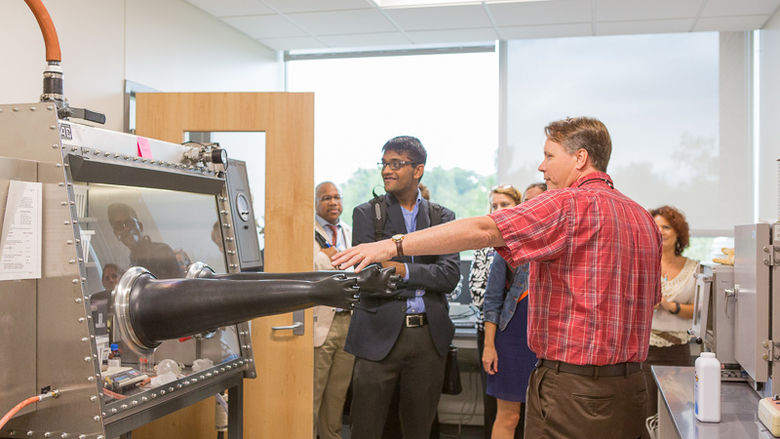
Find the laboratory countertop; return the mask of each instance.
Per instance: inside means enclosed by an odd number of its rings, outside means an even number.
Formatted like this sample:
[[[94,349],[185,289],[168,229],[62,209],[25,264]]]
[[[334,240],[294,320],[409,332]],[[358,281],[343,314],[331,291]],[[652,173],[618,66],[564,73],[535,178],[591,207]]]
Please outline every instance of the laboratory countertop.
[[[722,438],[726,439],[753,438],[769,439],[774,438],[759,420],[757,416],[759,396],[749,385],[743,382],[721,382],[721,423],[705,423],[697,420],[694,413],[694,367],[652,366],[652,371],[659,389],[660,396],[663,400],[677,432],[666,432],[661,437],[674,437],[674,433],[681,439],[713,439]]]

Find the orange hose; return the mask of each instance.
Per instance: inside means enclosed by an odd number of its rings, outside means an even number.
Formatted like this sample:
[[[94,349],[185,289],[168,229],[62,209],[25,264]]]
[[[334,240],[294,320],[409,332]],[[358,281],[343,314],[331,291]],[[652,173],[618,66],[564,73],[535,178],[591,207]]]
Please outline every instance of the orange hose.
[[[52,61],[61,62],[61,52],[57,34],[54,25],[48,12],[41,0],[24,0],[34,15],[40,27],[44,39],[46,54],[46,61]]]
[[[0,429],[18,412],[22,409],[28,405],[32,404],[40,400],[40,395],[30,397],[21,402],[14,407],[0,419]]]

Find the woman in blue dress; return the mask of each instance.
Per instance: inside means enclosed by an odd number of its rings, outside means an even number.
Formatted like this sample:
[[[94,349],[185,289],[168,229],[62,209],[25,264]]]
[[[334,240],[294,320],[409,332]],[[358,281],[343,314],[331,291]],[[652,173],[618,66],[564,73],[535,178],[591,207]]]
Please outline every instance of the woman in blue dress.
[[[497,413],[492,432],[492,439],[507,439],[523,436],[523,413],[527,386],[531,372],[535,366],[536,357],[527,344],[528,280],[528,263],[513,270],[501,256],[496,254],[491,266],[484,298],[485,341],[482,360],[484,368],[488,375],[486,392],[497,399]],[[545,183],[536,183],[526,189],[523,199],[527,201],[547,189]]]
[[[483,305],[488,276],[495,252],[493,246],[476,250],[469,274],[469,288],[472,298],[471,305],[479,311],[476,324],[477,330],[477,345],[479,358],[482,358],[485,335],[484,330]],[[504,208],[513,207],[522,202],[523,193],[513,185],[496,185],[490,192],[489,201],[491,213]],[[495,420],[497,409],[496,399],[484,392],[483,399],[484,439],[490,439],[492,434],[492,427]],[[483,389],[487,389],[487,374],[483,372],[480,376]]]

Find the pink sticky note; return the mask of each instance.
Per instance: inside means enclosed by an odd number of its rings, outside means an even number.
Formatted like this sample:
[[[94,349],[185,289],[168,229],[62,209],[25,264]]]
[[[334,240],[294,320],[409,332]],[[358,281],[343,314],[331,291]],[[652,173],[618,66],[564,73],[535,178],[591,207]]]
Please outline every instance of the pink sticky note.
[[[152,158],[152,154],[149,141],[147,138],[141,137],[137,137],[137,144],[138,156],[144,158]]]

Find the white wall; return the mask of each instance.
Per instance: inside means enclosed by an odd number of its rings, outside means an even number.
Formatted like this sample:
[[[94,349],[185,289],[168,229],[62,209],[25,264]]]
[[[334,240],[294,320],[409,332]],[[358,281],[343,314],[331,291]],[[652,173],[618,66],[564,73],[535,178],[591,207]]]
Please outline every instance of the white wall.
[[[121,130],[123,125],[123,92],[125,79],[163,91],[279,91],[283,89],[283,66],[275,53],[182,0],[46,0],[45,4],[57,29],[62,50],[65,94],[72,106],[83,107],[106,114],[108,129]],[[5,38],[0,48],[0,104],[38,102],[42,87],[42,72],[45,65],[45,52],[42,38],[36,20],[22,0],[1,0],[0,26]]]
[[[62,51],[65,94],[71,105],[105,113],[108,118],[107,127],[114,129],[122,129],[122,93],[124,74],[123,26],[124,27],[123,1],[77,0],[45,2],[57,30]],[[46,65],[44,44],[37,22],[25,3],[19,0],[2,0],[2,13],[0,17],[0,29],[4,30],[4,40],[0,48],[0,55],[4,65],[0,70],[0,104],[38,102],[42,89],[42,71]]]
[[[283,91],[283,62],[277,62],[276,53],[186,2],[175,0],[131,0],[126,2],[126,75],[128,79],[163,91]]]
[[[777,80],[780,75],[780,12],[777,12],[760,32],[760,136],[759,183],[759,219],[775,220],[778,216],[778,166],[777,161],[780,157],[780,100],[780,84]]]

